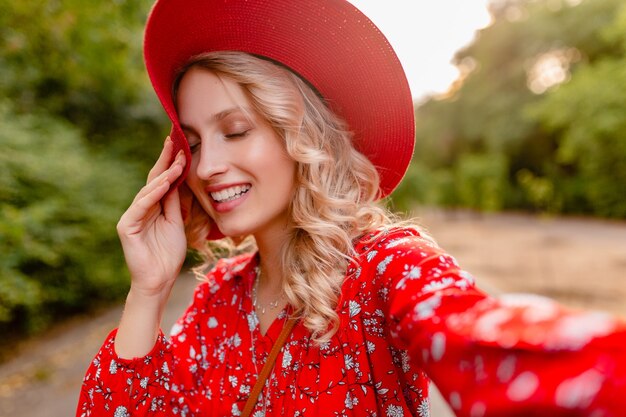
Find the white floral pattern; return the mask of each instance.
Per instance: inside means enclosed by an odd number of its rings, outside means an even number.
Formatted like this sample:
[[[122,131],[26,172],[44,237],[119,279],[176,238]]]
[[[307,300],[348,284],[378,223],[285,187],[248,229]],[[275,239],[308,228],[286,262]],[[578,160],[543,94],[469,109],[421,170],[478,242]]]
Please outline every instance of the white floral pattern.
[[[458,268],[455,260],[413,229],[395,229],[376,236],[367,235],[354,247],[360,257],[348,266],[338,307],[339,328],[331,340],[317,347],[301,322],[297,324],[278,357],[274,370],[252,416],[346,416],[429,417],[428,372],[459,414],[477,417],[488,414],[493,403],[500,407],[507,398],[518,407],[539,387],[554,396],[544,396],[551,414],[531,413],[537,417],[553,416],[555,408],[584,410],[587,416],[600,409],[605,417],[623,417],[623,408],[615,408],[601,399],[622,398],[626,388],[626,325],[603,315],[570,313],[557,306],[543,304],[542,310],[532,313],[534,301],[506,300],[501,302],[475,290],[473,277]],[[220,261],[196,291],[192,305],[173,328],[170,341],[160,334],[154,349],[145,357],[127,361],[116,356],[114,348],[115,330],[111,333],[87,370],[76,416],[163,417],[239,416],[260,370],[290,310],[283,311],[263,336],[250,299],[258,258],[250,254]],[[529,331],[529,324],[543,330],[539,337]],[[582,334],[575,333],[577,319],[581,318]],[[596,341],[610,351],[605,352],[594,345]],[[477,392],[481,386],[491,387],[487,392]]]

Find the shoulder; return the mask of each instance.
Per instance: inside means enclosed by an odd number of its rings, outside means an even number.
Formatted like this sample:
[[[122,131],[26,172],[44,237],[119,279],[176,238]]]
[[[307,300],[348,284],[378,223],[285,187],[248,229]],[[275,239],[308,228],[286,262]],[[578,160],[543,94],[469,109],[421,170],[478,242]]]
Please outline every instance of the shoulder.
[[[443,254],[443,251],[427,233],[416,227],[396,227],[392,228],[375,230],[359,238],[355,245],[355,250],[357,254],[355,260],[359,265],[370,264],[377,264],[385,260],[389,262],[397,258],[404,258],[408,256],[414,258],[425,258],[434,255]]]
[[[472,275],[461,269],[456,260],[437,245],[432,238],[418,229],[410,228],[394,228],[373,235],[360,242],[358,255],[348,271],[347,286],[351,291],[350,296],[359,292],[369,291],[376,294],[379,300],[391,307],[393,303],[393,314],[397,316],[401,312],[412,307],[418,299],[428,299],[429,294],[438,294],[441,290],[447,294],[456,293],[463,293],[474,288],[475,281]]]
[[[454,258],[436,244],[434,240],[424,232],[417,228],[407,227],[400,227],[374,232],[361,238],[355,246],[357,254],[348,271],[348,278],[355,278],[370,285],[391,285],[396,288],[405,289],[407,280],[414,280],[416,285],[426,285],[432,282],[469,287],[473,285],[474,279],[466,272],[462,270]]]

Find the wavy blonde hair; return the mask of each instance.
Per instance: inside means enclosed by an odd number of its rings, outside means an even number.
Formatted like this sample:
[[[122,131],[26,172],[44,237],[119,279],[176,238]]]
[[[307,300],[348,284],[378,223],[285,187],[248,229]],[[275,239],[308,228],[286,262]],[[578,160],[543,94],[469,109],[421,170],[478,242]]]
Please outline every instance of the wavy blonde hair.
[[[336,331],[339,319],[336,309],[348,262],[355,256],[353,245],[354,239],[368,232],[395,223],[394,215],[375,203],[380,192],[378,172],[371,162],[354,148],[351,134],[345,122],[328,108],[318,94],[302,79],[281,65],[246,53],[229,51],[203,54],[193,57],[179,72],[173,87],[174,98],[181,79],[191,67],[203,68],[218,76],[232,79],[242,88],[255,111],[267,120],[284,143],[286,151],[297,164],[294,197],[290,204],[289,211],[291,221],[288,241],[281,253],[284,280],[283,286],[287,299],[317,342],[326,342]],[[234,250],[250,251],[255,249],[254,240],[246,239],[243,245],[228,238],[207,242],[206,238],[210,230],[206,214],[194,201],[186,228],[190,247],[200,252],[205,260],[202,271],[219,257],[232,254]]]

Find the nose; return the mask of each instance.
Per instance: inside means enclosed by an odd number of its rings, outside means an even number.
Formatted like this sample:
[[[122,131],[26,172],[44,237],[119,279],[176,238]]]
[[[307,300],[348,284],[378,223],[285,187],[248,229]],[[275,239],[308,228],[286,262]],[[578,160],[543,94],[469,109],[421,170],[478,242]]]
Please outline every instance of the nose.
[[[202,140],[199,152],[199,160],[196,169],[196,173],[199,178],[203,180],[208,180],[227,172],[228,168],[228,162],[223,147],[218,144],[214,144],[211,140]]]

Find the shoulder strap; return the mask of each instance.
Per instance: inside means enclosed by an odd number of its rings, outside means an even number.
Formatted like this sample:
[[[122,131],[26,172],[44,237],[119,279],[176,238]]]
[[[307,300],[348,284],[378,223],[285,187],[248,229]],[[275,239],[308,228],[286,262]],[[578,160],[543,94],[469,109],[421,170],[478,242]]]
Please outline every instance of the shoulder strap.
[[[288,318],[282,330],[274,344],[263,367],[253,388],[241,414],[241,417],[248,417],[256,405],[258,398],[269,375],[272,370],[276,359],[286,340],[294,326],[297,320],[296,319]]]

